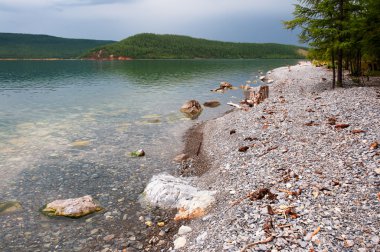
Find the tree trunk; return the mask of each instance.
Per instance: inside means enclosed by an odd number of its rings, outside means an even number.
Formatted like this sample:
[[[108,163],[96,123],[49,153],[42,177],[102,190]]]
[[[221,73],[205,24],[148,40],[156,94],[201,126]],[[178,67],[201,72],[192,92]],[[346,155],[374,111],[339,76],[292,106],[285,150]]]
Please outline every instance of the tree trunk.
[[[343,87],[343,57],[343,53],[342,49],[338,49],[338,54],[337,71],[337,87]]]
[[[335,53],[333,49],[331,54],[332,60],[332,65],[333,77],[332,84],[332,88],[335,89],[336,74],[335,71],[336,70],[335,67],[335,57],[334,53]]]
[[[338,48],[338,53],[337,51],[338,57],[337,68],[337,87],[343,87],[343,52],[342,48]],[[340,22],[338,26],[339,34],[338,33],[339,39],[339,45],[340,47],[343,40],[342,36],[343,26],[342,21],[343,23],[344,17],[344,7],[343,9],[344,0],[339,0],[339,20]]]

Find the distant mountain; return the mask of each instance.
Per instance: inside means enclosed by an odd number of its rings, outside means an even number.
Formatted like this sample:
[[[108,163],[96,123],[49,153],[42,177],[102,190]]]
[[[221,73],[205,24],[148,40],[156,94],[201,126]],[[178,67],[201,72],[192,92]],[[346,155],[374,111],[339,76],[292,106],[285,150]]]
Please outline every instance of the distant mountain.
[[[232,59],[244,58],[248,59],[257,58],[304,58],[307,52],[306,49],[298,46],[269,43],[242,43],[222,42],[176,35],[160,35],[145,33],[129,37],[119,42],[95,48],[83,55],[83,58],[94,59],[186,59],[200,58],[205,59],[211,58]]]
[[[103,46],[107,44],[113,43],[116,41],[99,40],[77,39],[70,39],[44,35],[19,34],[13,33],[0,33],[0,58],[32,59],[39,58],[62,58],[66,59],[71,58],[76,58],[91,49],[95,47]]]

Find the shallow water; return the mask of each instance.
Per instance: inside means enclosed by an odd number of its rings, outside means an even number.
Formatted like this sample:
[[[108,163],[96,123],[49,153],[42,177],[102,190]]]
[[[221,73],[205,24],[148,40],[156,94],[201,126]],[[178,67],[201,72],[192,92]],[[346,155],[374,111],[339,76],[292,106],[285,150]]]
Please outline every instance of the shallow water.
[[[182,133],[194,123],[221,115],[230,108],[225,104],[229,101],[237,102],[242,98],[241,90],[231,90],[223,94],[210,92],[214,88],[218,87],[220,81],[227,81],[237,86],[244,84],[248,80],[257,81],[260,70],[264,72],[283,65],[295,64],[297,60],[143,60],[123,62],[68,61],[28,61],[0,62],[0,201],[16,200],[22,203],[23,211],[8,215],[0,215],[0,251],[65,251],[100,250],[109,245],[102,238],[111,233],[121,239],[136,235],[143,236],[145,227],[137,220],[143,211],[136,200],[153,173],[165,172],[173,173],[176,167],[170,160],[182,150]],[[56,199],[92,195],[106,210],[80,219],[52,219],[40,214],[39,209],[45,204]],[[201,102],[217,99],[224,105],[217,108],[206,108],[197,120],[189,120],[178,111],[183,102],[190,99],[195,99]],[[127,153],[142,148],[148,154],[142,158],[131,158]]]

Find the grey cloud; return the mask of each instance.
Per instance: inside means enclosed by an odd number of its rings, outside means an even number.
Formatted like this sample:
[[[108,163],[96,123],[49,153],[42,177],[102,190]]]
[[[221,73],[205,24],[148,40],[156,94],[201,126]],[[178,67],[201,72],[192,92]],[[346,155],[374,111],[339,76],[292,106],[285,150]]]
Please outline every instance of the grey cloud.
[[[60,0],[59,5],[64,6],[73,6],[78,5],[82,6],[87,5],[102,5],[106,4],[125,3],[135,2],[138,0],[77,0],[73,1],[61,1]]]

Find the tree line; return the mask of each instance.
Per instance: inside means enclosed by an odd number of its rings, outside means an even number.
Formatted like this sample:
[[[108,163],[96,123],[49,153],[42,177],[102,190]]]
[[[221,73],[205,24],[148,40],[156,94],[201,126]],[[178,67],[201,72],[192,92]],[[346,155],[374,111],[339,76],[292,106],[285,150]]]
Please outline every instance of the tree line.
[[[176,35],[161,35],[146,33],[132,36],[117,43],[112,44],[96,48],[83,56],[85,58],[106,58],[111,56],[116,57],[122,56],[137,59],[190,59],[199,58],[206,59],[210,58],[231,59],[236,59],[245,58],[249,59],[256,58],[305,58],[306,49],[298,46],[269,43],[264,44],[250,43],[238,43],[214,41],[210,40],[193,38],[192,37]]]
[[[333,70],[333,86],[343,87],[343,69],[349,70],[352,76],[360,76],[366,73],[363,71],[376,70],[380,57],[380,0],[298,0],[293,13],[295,19],[284,22],[286,28],[291,29],[300,28],[301,32],[299,36],[301,42],[308,43],[311,48],[309,52],[309,57],[313,59],[325,60],[329,61]],[[362,64],[363,62],[367,63],[366,70]]]

